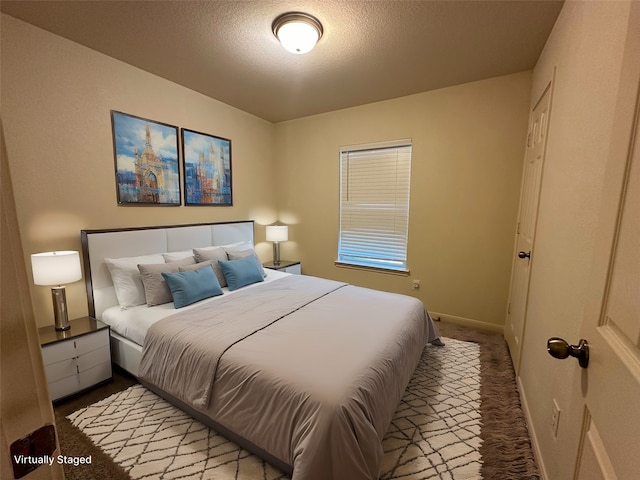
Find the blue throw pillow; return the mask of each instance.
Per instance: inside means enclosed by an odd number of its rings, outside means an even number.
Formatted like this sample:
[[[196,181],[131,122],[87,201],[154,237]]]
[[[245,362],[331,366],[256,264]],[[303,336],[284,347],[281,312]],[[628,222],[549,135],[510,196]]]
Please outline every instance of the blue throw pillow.
[[[244,286],[258,282],[264,281],[259,264],[253,255],[238,259],[226,261],[220,260],[218,262],[222,270],[224,276],[227,282],[228,289],[232,291]]]
[[[201,269],[189,271],[170,273],[162,272],[163,277],[167,283],[171,292],[173,299],[175,308],[180,308],[204,299],[223,294],[222,290],[214,272],[209,264]]]

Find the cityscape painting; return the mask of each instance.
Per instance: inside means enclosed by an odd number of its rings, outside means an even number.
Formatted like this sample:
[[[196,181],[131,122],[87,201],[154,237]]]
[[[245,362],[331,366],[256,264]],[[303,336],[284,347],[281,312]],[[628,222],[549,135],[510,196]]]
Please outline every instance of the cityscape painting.
[[[185,205],[204,206],[233,206],[232,200],[231,167],[231,141],[226,139],[185,129],[181,129],[184,170]]]
[[[178,155],[178,128],[173,126],[111,110],[118,204],[125,205],[145,204],[154,205],[177,206],[181,205],[180,179]]]

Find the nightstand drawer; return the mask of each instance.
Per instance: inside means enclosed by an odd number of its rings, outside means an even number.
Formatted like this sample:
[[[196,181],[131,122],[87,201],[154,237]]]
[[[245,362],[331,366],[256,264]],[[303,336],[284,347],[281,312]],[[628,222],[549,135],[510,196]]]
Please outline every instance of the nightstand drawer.
[[[77,374],[59,380],[57,381],[48,383],[49,391],[52,400],[56,400],[60,398],[71,394],[79,390],[79,378]]]
[[[69,360],[76,356],[76,351],[73,340],[67,340],[65,341],[43,347],[42,352],[43,362],[45,366],[54,364],[65,360]]]
[[[46,378],[50,382],[54,382],[66,377],[77,374],[90,369],[102,363],[110,363],[110,350],[108,346],[102,346],[101,348],[76,357],[69,358],[52,364],[45,365]]]
[[[107,328],[96,332],[60,342],[44,346],[42,350],[43,361],[45,365],[53,364],[64,360],[82,355],[86,353],[103,347],[109,343],[109,332]]]
[[[54,382],[66,377],[77,375],[77,364],[74,358],[69,358],[62,361],[47,365],[45,363],[45,369],[46,377],[48,382]]]
[[[78,373],[81,373],[94,367],[97,365],[104,363],[110,363],[111,360],[110,355],[110,349],[108,345],[80,356],[76,359],[78,367]]]
[[[85,371],[81,371],[78,377],[79,385],[79,389],[84,389],[92,386],[100,382],[112,378],[112,373],[111,362],[109,361],[94,366]]]
[[[98,364],[78,373],[74,364],[73,372],[70,376],[66,376],[55,381],[52,381],[47,374],[49,392],[52,400],[57,400],[90,387],[100,382],[110,379],[112,376],[112,371],[110,359],[109,361]]]
[[[109,344],[109,331],[106,329],[97,332],[85,335],[75,339],[76,346],[76,350],[78,355],[83,355],[83,354],[97,349]]]
[[[56,331],[53,326],[41,327],[38,332],[40,336],[42,356],[51,400],[55,401],[91,387],[98,383],[108,380],[112,377],[109,327],[101,322],[91,317],[83,317],[78,319],[70,320],[71,328],[66,331]]]

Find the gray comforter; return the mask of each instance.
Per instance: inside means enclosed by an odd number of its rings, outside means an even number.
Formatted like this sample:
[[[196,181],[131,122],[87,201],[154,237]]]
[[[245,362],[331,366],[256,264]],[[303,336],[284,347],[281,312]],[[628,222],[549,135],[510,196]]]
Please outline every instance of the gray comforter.
[[[435,340],[438,334],[421,302],[411,297],[381,292],[317,278],[296,275],[277,280],[177,314],[155,323],[147,333],[140,370],[141,378],[207,415],[216,422],[293,468],[293,480],[353,480],[378,478],[382,457],[381,441],[426,343]]]

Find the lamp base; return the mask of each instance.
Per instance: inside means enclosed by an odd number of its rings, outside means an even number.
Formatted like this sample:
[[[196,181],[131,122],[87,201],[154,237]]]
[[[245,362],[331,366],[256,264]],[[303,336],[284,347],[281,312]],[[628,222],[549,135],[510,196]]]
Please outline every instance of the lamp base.
[[[52,287],[52,296],[54,312],[55,326],[55,330],[60,331],[65,331],[71,328],[68,318],[66,300],[65,286]]]
[[[273,244],[273,262],[274,266],[279,266],[281,262],[280,261],[280,246],[278,241],[274,241]]]

